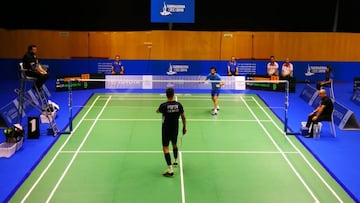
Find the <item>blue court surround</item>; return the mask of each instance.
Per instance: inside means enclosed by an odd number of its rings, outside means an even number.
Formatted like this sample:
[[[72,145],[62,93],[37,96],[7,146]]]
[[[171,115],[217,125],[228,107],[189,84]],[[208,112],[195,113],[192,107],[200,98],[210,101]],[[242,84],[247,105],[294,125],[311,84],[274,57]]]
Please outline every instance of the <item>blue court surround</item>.
[[[298,135],[299,141],[304,145],[348,192],[353,197],[356,202],[360,202],[360,163],[357,158],[360,153],[358,145],[360,142],[360,135],[359,131],[347,130],[342,130],[336,128],[337,134],[336,138],[332,137],[328,128],[324,125],[321,139],[308,139]],[[7,202],[20,185],[29,175],[33,169],[54,143],[58,139],[46,134],[46,124],[41,124],[42,133],[39,139],[32,140],[26,139],[21,149],[10,158],[0,158],[0,172],[1,176],[0,187],[0,201]],[[310,106],[300,97],[300,93],[305,84],[297,84],[297,92],[290,93],[289,100],[288,123],[291,130],[295,131],[299,131],[300,127],[300,123],[306,119],[308,113],[314,108]],[[57,123],[60,129],[64,129],[67,126],[69,114],[68,105],[68,92],[55,92],[55,81],[51,80],[46,83],[52,94],[51,99],[61,106],[58,112]],[[351,101],[352,92],[352,83],[334,84],[337,100],[353,111],[355,115],[360,116],[360,109],[358,105]],[[246,90],[241,93],[253,93],[259,95],[269,107],[275,107],[284,106],[284,93],[255,90]],[[0,107],[17,97],[13,90],[19,86],[18,80],[1,80],[0,94],[2,95]],[[73,105],[78,107],[73,108],[73,117],[80,110],[79,106],[83,106],[94,92],[111,92],[115,90],[97,89],[95,90],[79,90],[73,92]],[[279,108],[274,108],[273,111],[281,120],[284,120],[284,110]],[[0,141],[4,142],[4,137],[2,132],[0,132]],[[147,92],[154,92],[153,90],[141,90],[142,93]],[[133,92],[139,92],[139,90],[129,90]],[[224,94],[232,92],[230,91],[224,91]],[[156,92],[163,93],[163,89]]]

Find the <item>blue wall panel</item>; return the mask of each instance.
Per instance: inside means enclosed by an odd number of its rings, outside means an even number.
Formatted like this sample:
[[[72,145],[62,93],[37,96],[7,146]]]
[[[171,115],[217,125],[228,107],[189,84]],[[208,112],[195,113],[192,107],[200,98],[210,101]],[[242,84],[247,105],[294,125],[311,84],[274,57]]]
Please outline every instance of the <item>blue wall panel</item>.
[[[227,61],[211,60],[202,61],[198,60],[122,60],[125,67],[125,74],[132,75],[165,75],[169,74],[186,75],[205,75],[209,73],[209,68],[213,66],[217,67],[217,70],[220,75],[226,75],[227,71]],[[333,67],[334,78],[335,82],[353,82],[354,77],[360,77],[360,62],[293,62],[294,68],[294,75],[298,81],[310,80],[311,82],[323,80],[324,76],[323,71],[328,64]],[[42,59],[41,63],[49,66],[50,77],[55,79],[57,75],[69,75],[85,73],[98,73],[102,72],[110,74],[111,60],[97,59]],[[2,74],[0,75],[0,79],[18,79],[18,72],[17,65],[20,60],[14,59],[0,59],[0,66]],[[238,60],[239,64],[247,70],[246,68],[251,67],[256,74],[266,74],[266,65],[268,61],[261,60]],[[316,72],[313,76],[310,77],[304,76],[309,66]],[[278,62],[281,67],[282,62]]]

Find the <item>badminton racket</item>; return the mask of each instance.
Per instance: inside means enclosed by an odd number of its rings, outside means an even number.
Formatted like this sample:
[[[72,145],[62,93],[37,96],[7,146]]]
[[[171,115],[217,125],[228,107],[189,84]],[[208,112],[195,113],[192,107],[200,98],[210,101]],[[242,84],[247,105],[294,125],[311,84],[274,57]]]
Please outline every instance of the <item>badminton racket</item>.
[[[183,133],[178,140],[178,144],[177,145],[178,149],[181,149],[183,143],[183,139],[184,135]]]

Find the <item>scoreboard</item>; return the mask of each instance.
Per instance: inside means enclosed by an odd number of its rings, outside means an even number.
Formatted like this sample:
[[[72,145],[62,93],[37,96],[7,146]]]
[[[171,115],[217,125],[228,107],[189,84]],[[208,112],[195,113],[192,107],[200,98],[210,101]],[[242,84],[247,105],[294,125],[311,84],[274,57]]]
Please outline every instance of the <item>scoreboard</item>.
[[[89,73],[85,74],[69,75],[63,76],[65,75],[57,76],[56,79],[56,91],[68,91],[69,89],[70,83],[71,85],[71,89],[74,90],[94,89],[99,88],[105,88],[105,74],[90,74]],[[100,79],[98,80],[90,80],[92,79]]]

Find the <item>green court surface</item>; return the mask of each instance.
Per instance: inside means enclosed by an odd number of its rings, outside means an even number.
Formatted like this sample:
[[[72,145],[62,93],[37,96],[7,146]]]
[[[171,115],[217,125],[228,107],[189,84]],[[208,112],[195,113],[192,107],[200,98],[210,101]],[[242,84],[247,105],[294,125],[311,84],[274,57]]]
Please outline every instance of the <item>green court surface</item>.
[[[310,202],[354,202],[345,191],[294,136],[284,134],[284,125],[272,111],[256,95],[244,94],[222,94],[219,100],[221,109],[216,117],[211,115],[212,102],[209,94],[178,94],[177,99],[184,105],[188,131],[180,144],[180,164],[175,170],[175,177],[162,177],[161,173],[167,168],[162,151],[161,140],[161,115],[155,112],[159,104],[167,100],[164,94],[114,94],[94,94],[73,121],[73,130],[71,134],[62,134],[52,148],[14,195],[9,202],[122,202],[130,203],[157,202],[187,203],[238,202],[265,202],[269,203]]]

